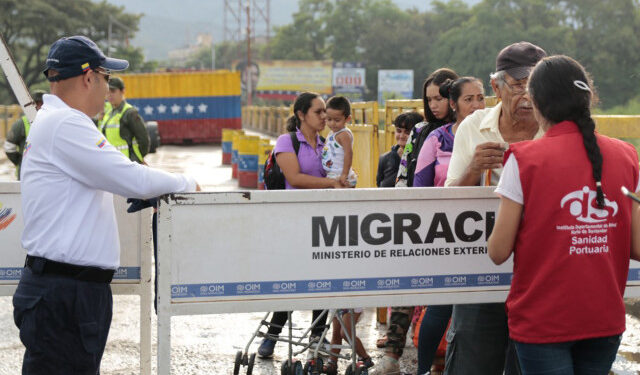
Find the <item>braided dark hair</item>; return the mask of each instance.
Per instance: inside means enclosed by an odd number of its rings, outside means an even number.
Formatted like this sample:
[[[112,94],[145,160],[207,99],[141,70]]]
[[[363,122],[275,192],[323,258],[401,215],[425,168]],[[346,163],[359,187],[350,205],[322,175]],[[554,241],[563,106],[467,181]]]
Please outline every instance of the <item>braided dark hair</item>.
[[[588,158],[591,162],[593,176],[596,182],[596,203],[599,208],[604,208],[605,200],[601,185],[603,158],[595,136],[595,123],[592,118],[590,109],[595,100],[593,84],[587,72],[577,61],[567,56],[560,55],[543,58],[534,68],[530,76],[528,86],[529,93],[535,107],[546,120],[553,124],[568,120],[576,123],[581,133]]]
[[[295,132],[299,128],[301,124],[301,120],[297,116],[298,111],[301,111],[305,115],[311,107],[313,100],[320,97],[320,95],[316,93],[308,92],[303,92],[297,96],[294,102],[293,110],[293,114],[287,120],[286,125],[287,123],[286,130],[289,132]]]

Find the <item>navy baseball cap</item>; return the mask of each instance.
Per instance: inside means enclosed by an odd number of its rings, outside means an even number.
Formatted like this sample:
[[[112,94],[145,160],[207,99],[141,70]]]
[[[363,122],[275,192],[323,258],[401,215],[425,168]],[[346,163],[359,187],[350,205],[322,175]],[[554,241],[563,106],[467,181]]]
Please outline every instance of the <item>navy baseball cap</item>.
[[[52,82],[74,77],[83,73],[91,69],[104,68],[107,72],[114,71],[120,71],[126,69],[129,65],[128,61],[106,57],[97,45],[90,39],[84,36],[62,37],[51,45],[46,61],[46,68],[43,73],[48,80]],[[50,68],[56,70],[59,74],[53,77],[48,77],[47,73]]]

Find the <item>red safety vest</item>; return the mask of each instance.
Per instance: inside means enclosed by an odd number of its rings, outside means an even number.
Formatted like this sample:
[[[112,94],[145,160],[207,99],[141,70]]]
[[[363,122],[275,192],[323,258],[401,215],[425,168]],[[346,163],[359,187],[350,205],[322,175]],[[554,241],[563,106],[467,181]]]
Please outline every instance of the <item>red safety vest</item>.
[[[591,166],[577,125],[572,122],[562,122],[550,128],[542,139],[512,144],[504,160],[513,152],[518,163],[524,198],[523,214],[514,249],[514,274],[510,292],[506,303],[510,335],[514,340],[527,343],[553,343],[621,334],[625,329],[625,311],[623,296],[628,274],[630,255],[630,221],[631,201],[620,192],[621,185],[634,192],[638,183],[638,156],[634,148],[625,142],[596,134],[603,158],[603,171],[602,186],[606,200],[605,210],[598,209],[595,202],[596,189]]]

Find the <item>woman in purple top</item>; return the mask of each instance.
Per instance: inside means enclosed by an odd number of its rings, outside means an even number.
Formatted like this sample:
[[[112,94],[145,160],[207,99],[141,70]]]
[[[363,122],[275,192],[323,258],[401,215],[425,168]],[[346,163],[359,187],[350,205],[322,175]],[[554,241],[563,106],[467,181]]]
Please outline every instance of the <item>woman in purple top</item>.
[[[285,177],[285,189],[306,189],[339,188],[345,187],[338,180],[325,177],[326,173],[322,165],[322,152],[324,145],[318,133],[324,129],[326,117],[324,100],[317,93],[303,92],[296,98],[293,109],[294,113],[287,121],[287,133],[279,136],[274,149],[277,163]],[[287,312],[273,312],[267,333],[258,350],[258,354],[262,357],[269,357],[273,355],[276,340],[287,320]],[[311,340],[320,337],[326,322],[326,313],[316,323],[311,332]],[[293,146],[290,132],[295,132],[300,145],[297,155]],[[313,310],[313,321],[320,317],[322,310]]]
[[[472,77],[463,77],[454,81],[448,80],[440,86],[440,94],[449,99],[449,103],[455,115],[456,121],[445,125],[431,132],[426,139],[421,149],[418,157],[414,180],[414,187],[436,186],[444,186],[453,147],[454,135],[459,125],[465,118],[476,110],[485,108],[483,83],[479,79]]]
[[[286,189],[342,188],[338,180],[326,178],[326,173],[322,165],[322,150],[324,145],[318,133],[323,130],[325,126],[326,117],[324,100],[317,93],[304,92],[297,97],[294,103],[294,113],[287,121],[287,132],[295,132],[300,144],[299,152],[296,156],[290,134],[284,134],[278,137],[274,150],[277,163],[285,176],[285,183]]]
[[[449,99],[449,104],[455,115],[455,121],[434,130],[426,138],[418,157],[413,186],[422,187],[444,186],[454,141],[454,136],[458,127],[463,120],[478,109],[485,109],[483,84],[479,79],[472,77],[463,77],[454,81],[450,80],[445,81],[440,87],[440,95]],[[425,374],[430,370],[435,353],[450,320],[453,305],[434,305],[427,308],[420,327],[418,349],[418,375]]]

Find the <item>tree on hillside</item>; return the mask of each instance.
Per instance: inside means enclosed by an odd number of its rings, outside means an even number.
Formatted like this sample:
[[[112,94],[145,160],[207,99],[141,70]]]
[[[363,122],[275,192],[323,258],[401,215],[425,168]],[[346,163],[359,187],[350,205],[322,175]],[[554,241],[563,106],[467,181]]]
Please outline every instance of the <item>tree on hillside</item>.
[[[569,43],[569,29],[560,25],[563,16],[557,6],[546,0],[485,0],[470,9],[466,20],[458,19],[458,25],[440,34],[429,56],[430,65],[434,67],[448,66],[456,70],[459,74],[475,76],[482,79],[489,91],[489,74],[495,70],[495,60],[498,53],[506,45],[524,40],[540,45],[549,53],[556,53]],[[440,3],[431,18],[443,20],[450,19],[451,7]]]
[[[329,8],[330,12],[326,16],[325,24],[327,39],[328,56],[335,61],[354,62],[359,60],[361,56],[363,39],[368,31],[368,24],[371,18],[369,13],[373,6],[379,6],[379,4],[373,5],[371,0],[352,0],[350,1],[336,1],[335,6]]]
[[[273,59],[306,60],[321,60],[327,58],[326,53],[327,32],[326,27],[326,17],[330,14],[333,7],[333,3],[322,0],[301,0],[299,3],[299,11],[293,15],[293,23],[291,24],[276,28],[276,33],[271,42],[271,53]]]
[[[45,81],[42,72],[49,46],[60,37],[82,34],[87,36],[96,42],[106,51],[107,33],[110,14],[129,29],[129,39],[138,29],[138,25],[141,15],[124,13],[124,7],[113,6],[105,1],[98,3],[87,0],[58,0],[54,3],[46,0],[0,0],[0,30],[12,53],[25,82],[28,87],[43,86]],[[133,58],[131,72],[138,67],[133,64],[143,65],[141,50],[126,47],[124,43],[126,36],[121,28],[113,28],[112,39],[116,41],[120,47],[110,52],[113,57]],[[0,80],[0,103],[10,103],[15,101],[10,88],[3,76]]]
[[[366,75],[367,85],[369,89],[368,99],[373,100],[377,97],[378,75],[377,71],[381,69],[414,69],[414,96],[419,95],[421,88],[421,83],[428,73],[427,62],[427,56],[430,51],[430,43],[429,36],[423,32],[424,26],[424,19],[416,12],[403,11],[389,1],[378,1],[375,7],[369,8],[367,26],[362,38],[361,52],[362,60],[367,70]]]
[[[640,16],[640,6],[637,0],[568,0],[560,2],[567,15],[566,24],[572,28],[572,38],[575,42],[575,48],[570,55],[580,61],[593,76],[603,107],[610,107],[622,104],[640,93]]]
[[[640,42],[640,18],[638,2],[634,0],[485,0],[472,8],[470,17],[439,36],[438,42],[430,55],[430,66],[450,65],[460,73],[478,76],[488,83],[488,76],[495,68],[495,58],[500,49],[511,43],[524,40],[540,45],[550,54],[566,54],[579,60],[594,77],[604,108],[625,102],[640,91]],[[440,18],[445,14],[442,7],[436,6],[433,17]]]
[[[471,75],[481,78],[488,90],[489,74],[495,70],[495,58],[499,51],[508,44],[524,40],[540,45],[550,54],[565,54],[576,58],[593,74],[604,108],[620,104],[640,94],[640,0],[483,0],[471,7],[460,0],[434,1],[432,9],[425,12],[399,9],[391,0],[300,0],[300,7],[291,24],[279,28],[271,43],[272,56],[276,59],[353,61],[363,63],[367,70],[368,100],[375,97],[378,69],[414,69],[414,96],[421,97],[421,83],[430,72],[441,67],[450,67],[462,75]]]

